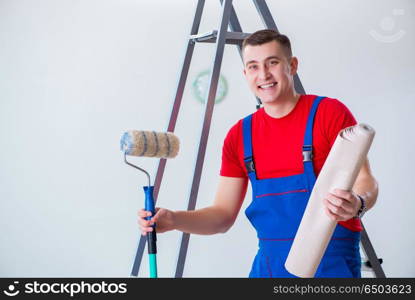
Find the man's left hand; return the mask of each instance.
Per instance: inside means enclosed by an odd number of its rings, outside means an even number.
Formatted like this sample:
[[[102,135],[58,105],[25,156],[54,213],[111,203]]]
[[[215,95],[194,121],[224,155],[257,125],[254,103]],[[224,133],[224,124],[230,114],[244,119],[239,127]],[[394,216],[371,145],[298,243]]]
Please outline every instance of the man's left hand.
[[[325,205],[326,214],[334,221],[345,221],[355,217],[361,205],[361,202],[358,196],[353,192],[345,190],[339,189],[334,189],[332,192],[327,194],[323,201]]]

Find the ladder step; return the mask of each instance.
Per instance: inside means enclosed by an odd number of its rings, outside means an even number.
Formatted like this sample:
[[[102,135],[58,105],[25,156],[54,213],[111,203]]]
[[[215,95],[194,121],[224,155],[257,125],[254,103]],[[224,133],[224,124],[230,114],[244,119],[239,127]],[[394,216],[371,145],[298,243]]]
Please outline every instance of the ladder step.
[[[371,268],[372,270],[372,265],[370,261],[369,260],[365,262],[364,261],[364,265],[368,268]],[[379,265],[380,264],[384,263],[383,262],[383,259],[382,258],[378,258]]]
[[[189,38],[195,42],[210,43],[214,43],[216,42],[217,34],[218,34],[217,30],[209,31],[209,32],[193,35],[192,34]],[[236,32],[227,32],[226,35],[226,39],[225,43],[228,44],[234,44],[236,45],[241,43],[244,39],[250,35],[250,33]]]

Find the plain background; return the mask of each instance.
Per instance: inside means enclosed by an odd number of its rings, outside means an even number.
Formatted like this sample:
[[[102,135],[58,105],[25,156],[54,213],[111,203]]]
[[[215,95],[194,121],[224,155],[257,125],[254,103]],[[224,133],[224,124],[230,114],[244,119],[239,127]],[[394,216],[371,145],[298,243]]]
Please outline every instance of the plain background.
[[[122,133],[130,129],[166,131],[175,90],[197,1],[81,0],[0,0],[0,277],[129,277],[139,235],[136,212],[144,204],[142,186],[146,184],[145,175],[124,164],[119,142]],[[384,269],[388,277],[415,277],[414,235],[413,160],[415,137],[413,129],[415,57],[415,2],[410,0],[384,1],[316,0],[268,1],[268,5],[280,31],[291,38],[294,53],[299,59],[299,76],[307,92],[339,99],[348,106],[358,120],[370,124],[378,131],[368,157],[380,187],[378,203],[364,218],[364,223],[379,257],[384,259]],[[197,44],[195,50],[175,134],[182,140],[179,157],[168,161],[157,205],[173,209],[186,209],[201,130],[204,107],[192,92],[192,83],[200,72],[210,69],[214,52],[214,44]],[[255,234],[243,211],[250,201],[250,188],[237,221],[228,233],[211,236],[191,235],[184,277],[247,277],[257,245]],[[240,119],[254,111],[256,102],[243,78],[241,61],[235,46],[226,46],[221,72],[229,86],[226,98],[215,106],[199,193],[197,208],[206,206],[213,202],[219,174],[223,140],[230,127]],[[174,277],[181,234],[175,230],[158,236],[159,277]],[[235,0],[234,5],[244,31],[251,32],[264,28],[251,1]],[[218,28],[220,13],[219,0],[207,0],[200,30],[204,32]],[[147,158],[132,158],[133,162],[147,169],[154,176],[159,161]],[[146,253],[139,276],[148,277]]]

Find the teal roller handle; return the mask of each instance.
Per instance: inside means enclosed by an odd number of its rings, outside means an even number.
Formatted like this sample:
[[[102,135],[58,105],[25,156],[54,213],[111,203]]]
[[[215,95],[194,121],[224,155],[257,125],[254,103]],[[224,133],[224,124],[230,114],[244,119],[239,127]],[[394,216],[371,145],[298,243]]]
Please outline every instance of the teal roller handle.
[[[157,278],[157,265],[156,254],[149,254],[149,262],[150,274],[150,278]]]
[[[149,261],[150,277],[153,278],[157,278],[157,268],[156,255],[157,251],[156,242],[156,226],[154,223],[153,227],[153,231],[147,233],[147,245],[149,257]],[[153,195],[154,186],[144,186],[145,200],[145,210],[151,212],[153,217],[155,213],[155,207]],[[151,219],[151,217],[146,217],[147,221]]]

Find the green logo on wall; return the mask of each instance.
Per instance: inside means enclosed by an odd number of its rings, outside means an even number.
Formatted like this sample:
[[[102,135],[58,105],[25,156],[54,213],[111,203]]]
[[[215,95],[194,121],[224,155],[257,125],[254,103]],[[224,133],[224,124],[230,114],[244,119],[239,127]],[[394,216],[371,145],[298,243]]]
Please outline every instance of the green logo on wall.
[[[192,86],[193,88],[193,92],[197,100],[205,104],[208,93],[208,86],[211,74],[210,70],[206,70],[198,74],[195,79]],[[220,74],[218,84],[215,101],[215,104],[220,103],[224,99],[227,94],[228,88],[228,84],[225,78]]]

